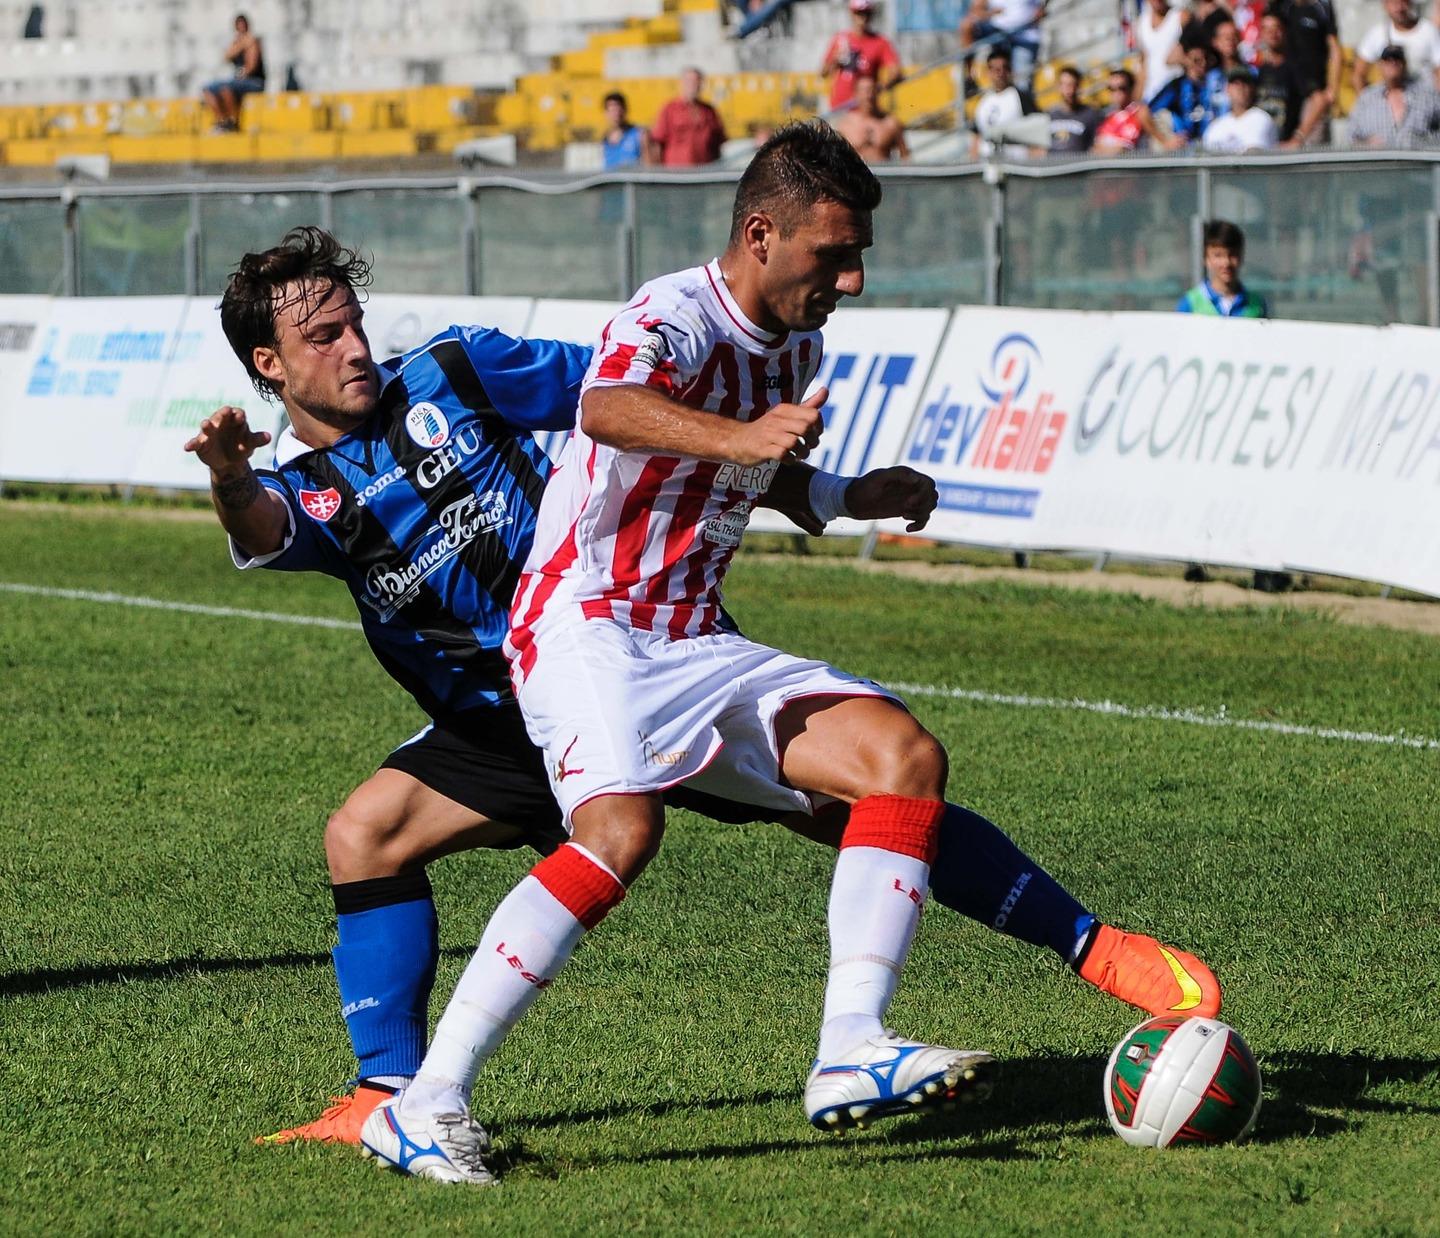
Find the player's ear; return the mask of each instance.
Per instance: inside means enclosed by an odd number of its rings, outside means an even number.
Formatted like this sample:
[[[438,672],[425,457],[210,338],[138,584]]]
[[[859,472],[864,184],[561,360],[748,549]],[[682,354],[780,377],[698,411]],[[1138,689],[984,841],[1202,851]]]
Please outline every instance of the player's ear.
[[[746,247],[757,261],[763,264],[768,261],[770,245],[778,235],[778,229],[771,215],[762,211],[756,211],[749,215],[745,221],[743,233]]]
[[[276,349],[264,346],[256,346],[252,352],[252,364],[260,376],[276,387],[281,385],[285,377],[284,370]]]

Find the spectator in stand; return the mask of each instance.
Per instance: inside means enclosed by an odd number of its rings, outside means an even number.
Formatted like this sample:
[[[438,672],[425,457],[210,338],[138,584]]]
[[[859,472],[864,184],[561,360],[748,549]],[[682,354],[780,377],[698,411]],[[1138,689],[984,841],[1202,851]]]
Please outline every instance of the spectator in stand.
[[[1217,118],[1207,129],[1201,142],[1205,150],[1222,153],[1237,153],[1273,149],[1278,143],[1278,129],[1270,115],[1256,105],[1256,81],[1254,71],[1244,66],[1230,70],[1227,76],[1227,90],[1229,97],[1229,112]]]
[[[1143,82],[1141,97],[1148,106],[1155,108],[1157,96],[1182,75],[1181,39],[1192,16],[1188,10],[1171,6],[1168,0],[1148,0],[1145,10],[1140,15],[1135,26],[1136,45],[1141,55]]]
[[[1182,47],[1187,49],[1194,46],[1212,48],[1216,29],[1221,22],[1234,21],[1234,14],[1229,8],[1215,0],[1197,0],[1192,9],[1192,18],[1187,24],[1182,37]]]
[[[986,62],[989,85],[978,101],[974,115],[976,131],[972,138],[972,158],[987,157],[995,153],[995,146],[987,135],[1000,125],[1036,111],[1034,102],[1028,91],[1018,87],[1014,82],[1011,52],[998,44],[990,52]],[[1029,149],[1022,144],[1002,143],[1001,152],[1006,158],[1021,159],[1028,157]]]
[[[867,163],[885,163],[895,159],[908,160],[909,154],[903,127],[897,118],[878,107],[878,85],[874,77],[860,77],[856,83],[852,106],[840,116],[835,125],[836,129],[856,150]]]
[[[973,0],[972,6],[961,22],[959,31],[961,48],[965,48],[983,39],[995,38],[1012,53],[1013,75],[1019,86],[1028,91],[1040,48],[1041,26],[1046,10],[1046,0]]]
[[[1256,103],[1275,121],[1282,145],[1293,146],[1300,144],[1295,137],[1300,121],[1302,90],[1299,77],[1287,54],[1287,33],[1285,20],[1277,13],[1268,13],[1260,20],[1260,33],[1255,56],[1256,80]]]
[[[1112,105],[1097,128],[1093,151],[1098,154],[1130,153],[1139,150],[1145,141],[1162,150],[1175,150],[1184,145],[1184,138],[1161,131],[1147,106],[1135,98],[1135,77],[1128,69],[1118,68],[1111,72],[1107,89]]]
[[[1050,154],[1078,154],[1088,152],[1093,145],[1100,118],[1098,110],[1084,103],[1079,94],[1082,79],[1079,69],[1068,64],[1059,70],[1057,80],[1060,101],[1049,109],[1051,135]]]
[[[612,92],[605,96],[604,107],[607,123],[607,129],[602,142],[603,165],[606,170],[637,165],[644,161],[646,149],[646,134],[644,128],[630,123],[628,117],[628,102],[624,93]]]
[[[690,67],[683,71],[680,80],[680,95],[664,105],[649,135],[651,162],[668,167],[690,167],[712,163],[718,160],[726,135],[723,123],[713,106],[699,97],[705,81],[699,68]]]
[[[1391,44],[1377,54],[1382,80],[1364,90],[1357,99],[1350,116],[1350,141],[1357,146],[1388,148],[1409,148],[1432,146],[1440,139],[1440,97],[1428,79],[1411,73],[1405,48]],[[1352,268],[1360,265],[1352,259]]]
[[[241,100],[245,95],[265,91],[266,73],[261,42],[251,31],[249,20],[243,13],[234,18],[234,37],[223,55],[234,67],[233,77],[212,82],[203,87],[203,98],[214,114],[216,132],[232,132],[238,129]]]
[[[1356,47],[1353,69],[1353,85],[1357,94],[1366,89],[1371,69],[1385,48],[1396,45],[1403,49],[1411,78],[1421,78],[1433,85],[1440,85],[1440,31],[1432,22],[1421,18],[1410,0],[1384,0],[1387,20],[1378,23],[1369,29]]]
[[[1215,100],[1225,94],[1224,74],[1214,65],[1211,53],[1205,47],[1193,46],[1184,51],[1184,74],[1166,87],[1151,105],[1154,112],[1169,114],[1172,132],[1192,143],[1199,143],[1210,124],[1216,119]]]
[[[1239,30],[1235,22],[1228,18],[1216,23],[1211,41],[1211,48],[1214,55],[1216,65],[1226,77],[1234,70],[1248,67],[1241,53],[1241,40]]]
[[[892,43],[873,28],[874,0],[848,0],[852,29],[834,35],[828,47],[821,68],[821,75],[831,80],[829,108],[832,112],[848,103],[854,95],[856,82],[863,77],[875,79],[880,89],[886,89],[898,79],[901,67],[900,57]]]
[[[1328,140],[1330,118],[1338,98],[1343,55],[1332,0],[1282,0],[1271,9],[1285,21],[1287,32],[1286,56],[1298,76],[1302,100],[1299,125],[1293,143],[1300,146],[1313,139]]]

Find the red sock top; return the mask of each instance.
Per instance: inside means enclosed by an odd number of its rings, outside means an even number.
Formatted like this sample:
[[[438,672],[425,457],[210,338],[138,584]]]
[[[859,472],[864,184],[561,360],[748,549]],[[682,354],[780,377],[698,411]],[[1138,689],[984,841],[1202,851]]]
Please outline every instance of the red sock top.
[[[536,864],[530,873],[588,930],[596,926],[613,907],[623,899],[626,889],[615,877],[576,846],[566,844]]]
[[[907,855],[928,864],[932,863],[938,846],[939,826],[946,807],[944,801],[889,795],[871,795],[854,802],[840,847],[867,846]]]

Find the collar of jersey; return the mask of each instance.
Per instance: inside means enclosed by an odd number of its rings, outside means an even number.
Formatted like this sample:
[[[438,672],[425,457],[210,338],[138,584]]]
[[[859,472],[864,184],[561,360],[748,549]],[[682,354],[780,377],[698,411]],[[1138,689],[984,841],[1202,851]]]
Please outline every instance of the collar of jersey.
[[[788,330],[776,335],[764,331],[746,316],[730,292],[720,268],[719,258],[712,260],[703,268],[723,310],[741,332],[765,348],[776,348],[789,336]]]
[[[301,456],[315,450],[300,440],[288,423],[276,441],[273,460],[273,467],[279,469],[289,464]],[[378,362],[376,367],[380,378],[380,389],[382,394],[388,384],[398,377],[398,373],[385,364]],[[350,436],[346,435],[331,445],[332,448],[343,444]]]

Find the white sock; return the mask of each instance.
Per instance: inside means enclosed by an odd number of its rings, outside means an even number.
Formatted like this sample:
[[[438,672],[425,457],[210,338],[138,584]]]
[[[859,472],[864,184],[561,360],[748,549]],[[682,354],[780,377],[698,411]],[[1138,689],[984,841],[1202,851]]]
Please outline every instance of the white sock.
[[[417,1076],[403,1094],[399,1110],[408,1117],[467,1109],[477,1072],[542,991],[560,973],[586,928],[534,875],[527,875],[496,909],[483,934],[477,952],[467,966],[442,1017]]]
[[[820,1062],[832,1062],[866,1038],[883,1031],[883,1017],[892,998],[918,924],[929,881],[929,864],[908,855],[869,846],[850,846],[839,851],[829,902],[831,961],[825,996],[818,1056]]]

